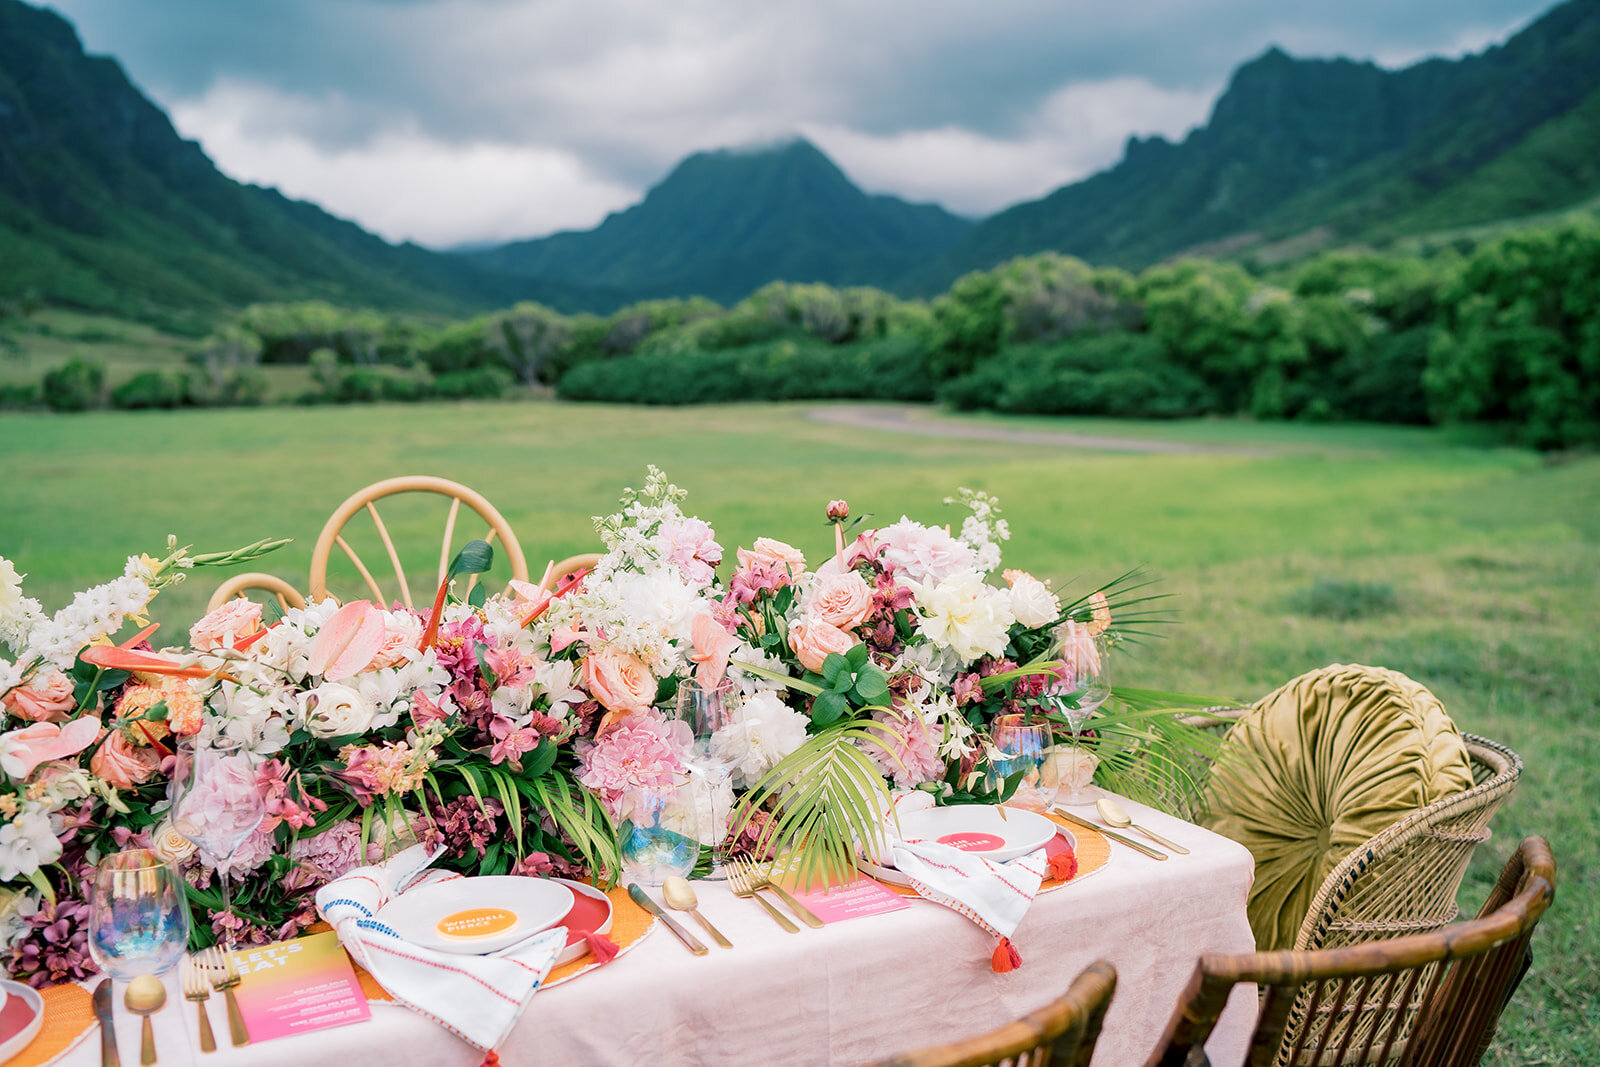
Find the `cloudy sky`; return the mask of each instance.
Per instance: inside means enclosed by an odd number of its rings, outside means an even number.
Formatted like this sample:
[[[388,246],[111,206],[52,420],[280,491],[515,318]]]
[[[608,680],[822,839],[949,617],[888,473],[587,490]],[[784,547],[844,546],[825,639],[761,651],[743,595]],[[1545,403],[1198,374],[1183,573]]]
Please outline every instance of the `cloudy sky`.
[[[1159,133],[1176,138],[1203,121],[1233,68],[1273,43],[1298,56],[1352,56],[1395,67],[1432,55],[1459,56],[1498,41],[1548,7],[1549,0],[976,0],[561,0],[272,0],[260,4],[203,0],[48,0],[75,23],[90,52],[116,55],[134,80],[230,175],[310,199],[385,236],[438,246],[586,228],[633,202],[690,151],[807,135],[864,187],[979,215],[1044,192],[1115,162],[1128,135]]]

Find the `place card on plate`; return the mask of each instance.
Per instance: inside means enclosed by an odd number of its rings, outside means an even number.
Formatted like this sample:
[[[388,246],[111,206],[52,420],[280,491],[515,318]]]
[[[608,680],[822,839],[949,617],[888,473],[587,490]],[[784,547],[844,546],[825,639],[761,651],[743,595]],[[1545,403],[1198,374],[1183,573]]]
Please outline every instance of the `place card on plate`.
[[[909,906],[905,899],[872,879],[863,877],[853,882],[824,889],[794,894],[798,900],[827,924],[843,920],[901,910]]]
[[[259,1041],[369,1020],[370,1008],[349,959],[333,931],[327,931],[291,940],[236,950],[232,955],[242,978],[235,995],[252,1041]]]

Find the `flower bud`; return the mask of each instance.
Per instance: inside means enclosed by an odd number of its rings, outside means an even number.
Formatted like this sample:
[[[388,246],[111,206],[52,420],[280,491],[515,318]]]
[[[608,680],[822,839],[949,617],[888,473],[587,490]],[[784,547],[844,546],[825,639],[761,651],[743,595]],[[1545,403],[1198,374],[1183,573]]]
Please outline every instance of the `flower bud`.
[[[832,522],[841,522],[849,517],[849,510],[848,503],[844,500],[834,500],[829,502],[827,509],[827,518]]]

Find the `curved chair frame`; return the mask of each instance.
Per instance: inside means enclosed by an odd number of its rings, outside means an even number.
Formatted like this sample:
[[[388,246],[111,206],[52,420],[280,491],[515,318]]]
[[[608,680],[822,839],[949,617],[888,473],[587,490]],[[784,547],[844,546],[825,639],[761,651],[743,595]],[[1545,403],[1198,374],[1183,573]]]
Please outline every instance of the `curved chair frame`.
[[[236,596],[242,596],[246,591],[257,590],[271,594],[276,598],[280,611],[286,612],[291,608],[302,608],[306,606],[306,598],[287,581],[269,573],[261,572],[246,572],[231,577],[220,584],[207,603],[205,612],[209,613]]]
[[[570,575],[591,569],[598,563],[601,557],[600,553],[585,553],[571,556],[552,564],[542,582],[540,587],[549,591],[554,591],[562,579]]]
[[[1075,979],[1062,997],[1034,1012],[985,1035],[947,1045],[933,1046],[877,1062],[872,1067],[1057,1067],[1087,1067],[1094,1052],[1106,1010],[1116,986],[1116,971],[1110,963],[1103,960],[1093,963]]]
[[[1250,1064],[1340,1066],[1395,1063],[1407,1067],[1454,1067],[1477,1063],[1493,1037],[1501,1013],[1528,966],[1530,935],[1553,899],[1557,869],[1547,841],[1531,836],[1512,855],[1477,919],[1422,934],[1310,952],[1292,951],[1203,956],[1159,1047],[1148,1061],[1149,1067],[1178,1067],[1205,1062],[1203,1048],[1237,983],[1255,983],[1261,990],[1260,1011],[1246,1061]],[[1319,1025],[1304,1029],[1294,1025],[1294,1013],[1308,1002]]]
[[[464,503],[489,525],[489,543],[499,536],[515,580],[526,581],[528,576],[526,561],[518,540],[501,513],[480,494],[468,487],[446,479],[428,476],[404,476],[373,483],[348,497],[335,511],[323,528],[313,549],[310,567],[310,600],[319,601],[327,597],[326,581],[328,561],[335,547],[342,549],[365,580],[376,603],[386,603],[382,591],[366,565],[340,534],[345,525],[356,513],[365,510],[369,513],[387,552],[398,582],[401,602],[411,609],[415,606],[402,564],[374,502],[394,494],[419,491],[434,493],[452,498],[441,546],[438,580],[443,580],[451,558],[450,548],[460,507]],[[475,574],[467,585],[469,591],[478,581]]]

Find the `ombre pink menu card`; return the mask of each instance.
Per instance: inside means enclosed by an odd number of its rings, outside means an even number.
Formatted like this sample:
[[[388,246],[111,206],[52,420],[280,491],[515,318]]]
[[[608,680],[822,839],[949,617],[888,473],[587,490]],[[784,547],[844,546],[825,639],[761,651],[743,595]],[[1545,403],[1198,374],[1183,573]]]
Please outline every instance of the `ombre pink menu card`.
[[[851,883],[803,893],[794,893],[797,899],[826,923],[901,910],[909,906],[906,899],[890,890],[871,878],[862,877]]]
[[[232,955],[242,978],[235,995],[252,1042],[365,1021],[372,1014],[348,957],[334,932],[326,931],[288,941],[237,949]]]

